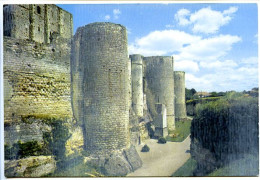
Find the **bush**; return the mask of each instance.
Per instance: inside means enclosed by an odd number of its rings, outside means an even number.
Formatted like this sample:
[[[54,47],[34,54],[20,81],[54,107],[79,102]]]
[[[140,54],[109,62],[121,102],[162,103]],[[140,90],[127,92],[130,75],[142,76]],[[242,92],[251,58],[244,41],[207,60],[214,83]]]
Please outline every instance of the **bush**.
[[[228,94],[222,98],[216,101],[209,102],[205,104],[197,105],[196,110],[196,114],[192,122],[191,129],[191,143],[193,143],[195,139],[201,144],[203,148],[209,149],[214,155],[217,161],[224,163],[233,160],[230,158],[237,158],[245,153],[258,153],[258,99],[248,96],[247,98],[240,93],[233,93]]]
[[[150,148],[146,145],[145,144],[141,150],[141,152],[149,152]]]
[[[33,141],[29,141],[24,143],[20,141],[19,141],[11,146],[7,145],[5,145],[5,151],[4,149],[5,155],[5,159],[7,160],[18,159],[30,156],[34,156],[41,155],[42,153],[42,147],[40,143],[34,140]]]
[[[164,137],[160,137],[158,140],[158,143],[161,144],[165,144],[166,143],[166,139]]]

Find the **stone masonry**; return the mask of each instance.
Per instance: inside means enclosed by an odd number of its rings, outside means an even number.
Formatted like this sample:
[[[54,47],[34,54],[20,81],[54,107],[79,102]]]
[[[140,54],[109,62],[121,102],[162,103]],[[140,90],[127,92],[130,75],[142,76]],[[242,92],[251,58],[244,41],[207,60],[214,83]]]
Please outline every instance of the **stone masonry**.
[[[145,77],[147,84],[147,88],[150,92],[151,93],[147,93],[147,102],[151,109],[155,109],[154,107],[156,103],[158,103],[165,104],[167,111],[167,118],[168,130],[171,130],[170,131],[175,129],[175,124],[174,101],[174,61],[172,57],[168,56],[153,56],[151,57],[144,57],[145,66]]]
[[[185,92],[185,72],[181,71],[175,71],[174,74],[174,84],[175,102],[175,116],[176,120],[185,120],[187,118],[186,109]]]
[[[78,81],[81,81],[82,87],[80,87],[78,92],[82,92],[80,100],[82,101],[78,107],[82,106],[83,107],[78,109],[79,114],[83,114],[82,118],[85,129],[85,143],[86,151],[94,155],[102,155],[109,154],[113,151],[129,147],[130,143],[129,134],[129,92],[128,88],[129,80],[127,42],[126,30],[123,26],[110,23],[94,23],[78,29],[75,36],[80,37],[78,50],[79,52],[75,54],[78,65],[81,70]]]
[[[58,36],[69,39],[72,37],[73,29],[72,15],[66,11],[60,8],[55,5],[47,4],[49,5],[39,4],[40,5],[32,4],[23,4],[19,5],[4,5],[4,14],[3,18],[4,22],[4,36],[9,36],[18,39],[28,39],[36,42],[45,43],[50,43]]]
[[[131,62],[131,67],[132,85],[132,105],[133,109],[137,116],[142,117],[144,108],[143,105],[143,63],[142,56],[137,54],[133,54],[135,55],[130,55]]]

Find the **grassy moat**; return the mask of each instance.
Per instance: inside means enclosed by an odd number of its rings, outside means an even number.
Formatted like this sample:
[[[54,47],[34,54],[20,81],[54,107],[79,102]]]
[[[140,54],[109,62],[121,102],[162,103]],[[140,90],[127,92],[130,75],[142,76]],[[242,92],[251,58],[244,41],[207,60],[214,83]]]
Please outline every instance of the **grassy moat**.
[[[190,129],[192,120],[189,118],[186,119],[188,120],[180,121],[176,121],[175,124],[175,128],[176,126],[175,130],[171,131],[170,130],[170,134],[174,134],[172,135],[170,135],[166,137],[167,142],[168,141],[175,142],[181,142],[185,140],[189,135],[190,133]]]

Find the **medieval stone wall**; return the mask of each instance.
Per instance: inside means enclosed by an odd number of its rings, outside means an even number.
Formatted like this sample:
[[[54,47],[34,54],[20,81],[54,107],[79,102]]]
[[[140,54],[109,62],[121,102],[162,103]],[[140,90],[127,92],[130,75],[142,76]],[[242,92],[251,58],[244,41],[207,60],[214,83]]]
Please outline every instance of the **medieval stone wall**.
[[[64,119],[72,119],[72,113],[70,99],[70,61],[69,57],[70,51],[70,46],[68,41],[63,40],[62,47],[59,45],[54,48],[53,46],[46,46],[42,44],[23,40],[19,40],[7,37],[4,37],[4,90],[5,96],[4,103],[4,117],[6,134],[5,138],[5,142],[11,144],[15,142],[10,139],[15,138],[26,141],[36,138],[41,139],[40,135],[41,135],[40,125],[37,127],[34,123],[38,123],[37,119],[55,118]],[[31,128],[32,135],[24,132],[30,131],[29,124],[37,128]]]
[[[79,114],[83,113],[83,122],[85,129],[85,139],[86,151],[94,155],[103,155],[110,154],[115,150],[119,150],[129,146],[129,92],[129,70],[128,66],[129,62],[127,50],[127,40],[126,29],[120,25],[109,23],[93,23],[78,29],[76,35],[74,35],[80,39],[75,44],[79,43],[78,51],[76,51],[75,58],[75,64],[79,64],[78,66],[82,72],[72,72],[72,74],[78,74],[79,80],[82,80],[82,89],[78,91],[82,94],[82,103],[77,105],[83,107],[78,109]],[[73,80],[72,83],[76,83],[75,87],[81,87],[78,83]],[[76,71],[78,69],[71,69]]]
[[[185,92],[185,72],[181,71],[175,71],[174,74],[174,80],[175,86],[174,84],[175,102],[175,116],[176,120],[182,120],[187,118],[186,109]]]
[[[17,39],[30,39],[30,40],[42,43],[51,43],[53,39],[59,36],[65,38],[71,38],[73,31],[72,25],[73,27],[72,15],[66,11],[54,5],[46,5],[42,4],[36,5],[30,5],[26,4],[24,5],[4,5],[4,36],[13,37]]]
[[[152,115],[156,113],[155,107],[154,107],[156,103],[160,103],[165,105],[167,110],[167,119],[168,129],[170,130],[174,130],[175,128],[175,124],[174,101],[174,73],[173,75],[174,69],[174,62],[172,57],[164,56],[154,56],[150,57],[144,57],[145,67],[145,71],[146,89],[147,87],[146,94],[148,108],[150,108],[150,111],[155,111],[155,113],[151,112]]]

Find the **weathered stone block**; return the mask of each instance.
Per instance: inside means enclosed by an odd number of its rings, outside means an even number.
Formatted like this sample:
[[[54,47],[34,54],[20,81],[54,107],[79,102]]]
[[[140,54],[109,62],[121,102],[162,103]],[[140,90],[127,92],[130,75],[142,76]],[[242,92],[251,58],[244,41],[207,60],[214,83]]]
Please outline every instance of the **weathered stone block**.
[[[128,149],[124,150],[124,154],[127,160],[131,166],[132,170],[133,171],[134,171],[142,166],[142,161],[138,153],[133,145]]]
[[[54,172],[54,171],[56,167],[56,163],[54,159],[50,156],[32,156],[27,158],[16,160],[5,161],[5,176],[8,177],[40,177],[48,174]]]
[[[116,154],[116,153],[112,155],[111,156],[105,163],[104,166],[104,171],[105,175],[110,176],[124,176],[129,173],[130,173],[132,168],[131,167],[130,165],[122,154]]]

